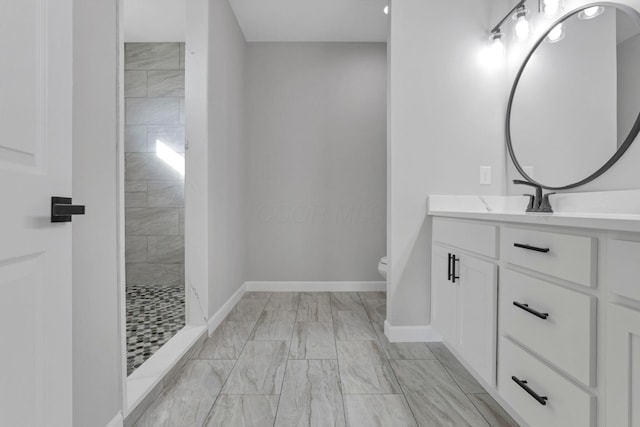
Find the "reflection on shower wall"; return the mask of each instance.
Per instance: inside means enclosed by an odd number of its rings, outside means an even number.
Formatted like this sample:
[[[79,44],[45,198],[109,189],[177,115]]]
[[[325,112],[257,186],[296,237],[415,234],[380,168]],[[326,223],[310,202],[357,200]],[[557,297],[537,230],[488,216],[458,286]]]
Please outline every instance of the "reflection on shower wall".
[[[184,111],[184,43],[126,43],[125,48],[125,209],[128,365],[129,373],[140,365],[184,325],[184,162],[185,140]]]

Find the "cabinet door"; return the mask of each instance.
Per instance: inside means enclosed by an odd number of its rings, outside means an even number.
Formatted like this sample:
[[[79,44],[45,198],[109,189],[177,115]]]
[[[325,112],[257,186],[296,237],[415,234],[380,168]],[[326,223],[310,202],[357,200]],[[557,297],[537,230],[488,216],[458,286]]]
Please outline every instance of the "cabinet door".
[[[607,426],[640,427],[640,312],[614,304],[609,304],[609,308],[607,324],[607,369],[606,410]]]
[[[497,294],[497,266],[492,263],[480,260],[469,255],[460,255],[456,268],[459,272],[458,297],[458,313],[457,348],[461,355],[489,385],[495,386],[496,374]]]
[[[456,314],[457,285],[448,280],[448,255],[451,251],[434,244],[432,252],[432,273],[431,277],[432,295],[432,323],[435,330],[443,336],[444,341],[455,346],[456,340]]]

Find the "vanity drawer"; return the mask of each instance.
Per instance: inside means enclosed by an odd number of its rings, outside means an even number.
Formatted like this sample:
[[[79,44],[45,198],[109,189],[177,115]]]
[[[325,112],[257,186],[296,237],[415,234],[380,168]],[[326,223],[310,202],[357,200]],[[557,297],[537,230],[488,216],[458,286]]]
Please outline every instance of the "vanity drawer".
[[[609,290],[621,296],[640,301],[640,242],[627,241],[612,239],[608,241],[607,256],[607,282]]]
[[[498,386],[499,393],[510,406],[527,422],[530,427],[565,427],[569,426],[592,427],[595,423],[595,397],[576,386],[513,342],[503,337],[500,342],[500,356]],[[516,382],[513,377],[518,380],[525,381],[531,392],[545,398],[544,405],[537,401],[535,397]]]
[[[475,223],[437,218],[433,218],[433,241],[483,255],[493,258],[497,258],[497,226],[479,223]]]
[[[596,298],[586,295],[507,269],[503,269],[500,284],[499,309],[499,320],[501,327],[501,334],[510,336],[550,362],[586,385],[593,386],[595,382],[595,369],[596,353],[595,348]]]
[[[555,233],[550,233],[532,230],[503,227],[501,234],[501,244],[504,260],[510,263],[589,287],[595,287],[596,281],[596,266],[597,242],[596,238]]]

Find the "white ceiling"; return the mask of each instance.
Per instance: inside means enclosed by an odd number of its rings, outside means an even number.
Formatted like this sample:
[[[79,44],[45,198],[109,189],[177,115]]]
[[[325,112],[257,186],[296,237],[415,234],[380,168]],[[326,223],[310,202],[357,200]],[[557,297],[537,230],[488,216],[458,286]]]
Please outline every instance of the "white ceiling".
[[[383,15],[383,9],[389,0],[230,0],[233,9],[246,40],[250,42],[258,41],[341,42],[387,42],[387,15]]]
[[[229,0],[247,41],[328,42],[387,42],[387,17],[382,10],[389,0]],[[185,41],[185,8],[186,0],[124,0],[125,42],[168,42]]]
[[[185,8],[186,0],[124,0],[124,36],[126,42],[183,42],[185,39],[185,21],[186,17]]]

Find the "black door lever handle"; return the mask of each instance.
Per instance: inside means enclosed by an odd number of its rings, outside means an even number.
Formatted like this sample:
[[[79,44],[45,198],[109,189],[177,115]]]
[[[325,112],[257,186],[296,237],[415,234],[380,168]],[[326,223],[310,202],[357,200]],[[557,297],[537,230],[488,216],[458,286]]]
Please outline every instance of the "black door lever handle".
[[[51,222],[72,222],[72,215],[85,215],[85,205],[72,205],[72,199],[63,197],[51,197]]]

